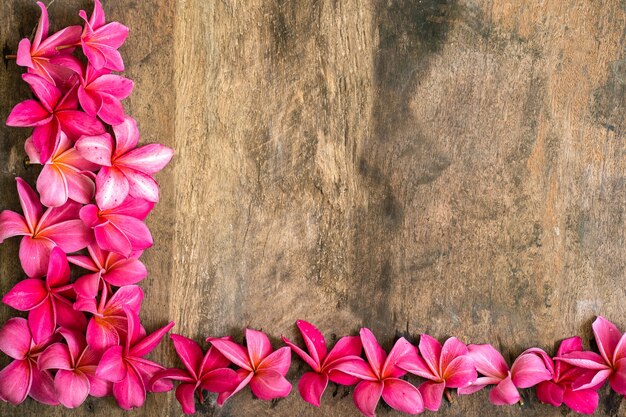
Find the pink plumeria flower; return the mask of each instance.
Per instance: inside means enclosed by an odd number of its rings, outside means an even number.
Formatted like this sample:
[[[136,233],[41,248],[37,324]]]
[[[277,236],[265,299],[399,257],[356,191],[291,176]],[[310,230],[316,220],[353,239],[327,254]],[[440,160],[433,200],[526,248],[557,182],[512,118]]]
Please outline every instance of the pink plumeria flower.
[[[299,380],[298,387],[301,397],[306,401],[318,407],[329,380],[342,385],[352,385],[357,383],[360,379],[336,370],[337,365],[344,361],[358,359],[361,353],[362,345],[359,336],[347,336],[339,339],[331,351],[327,352],[326,342],[320,331],[314,325],[299,319],[296,324],[301,333],[308,351],[308,354],[302,349],[283,336],[282,340],[312,368],[314,372],[306,372]]]
[[[154,207],[154,203],[129,197],[120,205],[111,209],[102,210],[93,204],[85,206],[80,209],[80,217],[86,226],[93,228],[96,243],[102,250],[119,253],[125,257],[130,257],[133,252],[144,250],[152,246],[153,240],[149,230],[143,221]]]
[[[95,372],[101,356],[88,347],[83,333],[67,329],[61,328],[57,331],[62,335],[67,343],[53,343],[42,352],[38,359],[38,365],[41,370],[57,370],[54,379],[54,384],[58,397],[59,402],[66,407],[75,408],[81,405],[89,395],[96,397],[103,397],[111,394],[112,384],[96,376]]]
[[[150,383],[151,387],[162,379],[167,379],[181,381],[176,390],[176,397],[185,414],[195,414],[195,392],[197,392],[201,403],[204,403],[202,389],[211,392],[220,393],[234,390],[241,381],[234,370],[228,368],[231,362],[213,346],[204,355],[202,350],[196,342],[181,335],[171,334],[171,338],[178,356],[186,369],[171,368],[165,369],[156,373]]]
[[[137,148],[139,133],[136,122],[133,118],[126,116],[121,124],[112,127],[115,134],[115,147],[112,136],[107,133],[95,136],[83,136],[76,142],[76,147],[84,158],[103,167],[98,174],[96,180],[96,201],[99,207],[104,210],[113,208],[121,204],[128,195],[152,202],[159,202],[159,188],[152,175],[164,168],[173,156],[173,149],[159,144],[150,144]]]
[[[69,262],[73,264],[92,272],[92,273],[79,277],[74,284],[74,289],[79,297],[88,298],[93,298],[97,296],[102,281],[107,284],[118,287],[134,284],[140,281],[146,277],[148,273],[144,264],[138,259],[142,252],[140,251],[132,253],[128,259],[119,253],[104,251],[96,244],[90,244],[87,249],[90,256],[80,255],[74,255],[68,257]]]
[[[22,78],[28,83],[38,100],[30,99],[17,104],[12,110],[6,121],[7,126],[24,127],[34,127],[32,135],[32,142],[42,161],[48,161],[57,145],[59,138],[59,131],[63,131],[72,141],[83,135],[98,135],[105,131],[103,125],[96,119],[77,109],[78,105],[76,83],[64,96],[58,88],[41,77],[34,74],[23,74]]]
[[[93,239],[93,234],[78,217],[80,204],[70,201],[60,207],[48,208],[42,215],[42,207],[36,194],[28,184],[20,178],[16,178],[20,202],[24,215],[7,210],[0,213],[0,244],[4,239],[14,236],[24,236],[20,244],[19,256],[22,267],[27,275],[32,278],[44,276],[48,268],[50,253],[53,247],[58,246],[66,253],[77,251],[86,247]]]
[[[49,160],[42,162],[31,138],[26,139],[25,148],[30,164],[43,164],[44,166],[37,180],[36,187],[39,193],[42,204],[48,207],[57,207],[66,203],[68,199],[84,204],[90,203],[95,193],[95,185],[93,175],[90,171],[94,171],[99,167],[80,156],[64,132],[59,131],[59,137],[56,145]]]
[[[572,384],[586,373],[592,372],[566,363],[560,360],[547,361],[548,370],[552,372],[553,376],[552,380],[544,381],[540,383],[536,386],[536,396],[543,403],[550,404],[557,407],[564,403],[566,405],[576,412],[586,414],[593,414],[598,406],[599,396],[596,390],[592,388],[578,390],[574,390]],[[562,341],[557,352],[557,358],[572,352],[578,352],[583,350],[581,337],[576,336]]]
[[[0,330],[0,350],[14,360],[0,371],[0,399],[15,405],[22,403],[28,395],[39,402],[50,405],[58,404],[53,378],[49,371],[39,369],[37,364],[38,358],[42,351],[54,340],[48,339],[38,344],[33,341],[27,321],[23,318],[10,318]]]
[[[424,405],[421,394],[415,386],[399,378],[407,373],[396,364],[401,362],[405,356],[415,349],[405,338],[400,338],[394,345],[388,355],[378,343],[372,332],[366,328],[361,328],[360,337],[367,359],[367,363],[361,358],[342,362],[337,366],[337,370],[361,379],[354,390],[353,399],[356,406],[363,415],[370,417],[374,417],[376,408],[381,398],[391,407],[399,411],[410,414],[417,414],[424,411]]]
[[[510,369],[501,354],[489,344],[482,345],[468,345],[469,355],[473,360],[477,370],[482,376],[469,386],[457,389],[459,394],[470,394],[478,391],[488,385],[496,385],[491,391],[489,397],[490,402],[496,405],[510,405],[519,402],[521,398],[517,388],[529,388],[541,382],[552,379],[552,374],[546,366],[546,362],[550,360],[546,353],[538,349],[523,352],[514,362]]]
[[[477,373],[473,361],[469,356],[466,345],[454,337],[447,339],[443,346],[435,338],[423,333],[420,338],[419,348],[420,356],[416,350],[409,352],[398,365],[402,369],[429,380],[421,384],[418,388],[422,396],[425,408],[432,411],[438,411],[446,388],[460,388],[470,386],[477,378]]]
[[[99,0],[95,0],[93,13],[88,20],[85,10],[81,10],[78,15],[86,22],[81,37],[82,49],[90,64],[97,69],[105,68],[115,71],[124,71],[124,64],[121,55],[117,49],[123,44],[127,37],[129,31],[127,27],[117,22],[105,23],[105,15]]]
[[[73,307],[80,311],[85,311],[93,314],[87,326],[86,337],[87,344],[95,351],[100,352],[109,348],[120,344],[126,336],[127,322],[127,316],[124,310],[125,308],[130,309],[136,316],[139,312],[144,295],[141,289],[135,285],[129,285],[120,288],[110,296],[111,292],[110,288],[106,284],[102,289],[99,302],[92,298],[79,298]]]
[[[220,338],[206,338],[215,348],[233,363],[241,368],[237,372],[240,382],[234,390],[221,393],[218,397],[218,405],[222,405],[226,400],[249,384],[254,395],[261,400],[270,400],[287,396],[291,390],[291,384],[285,379],[291,360],[289,347],[284,347],[274,351],[266,334],[252,329],[245,329],[247,349],[231,340]]]
[[[598,316],[592,325],[594,335],[600,354],[588,351],[574,351],[563,355],[559,355],[556,359],[581,368],[593,371],[593,376],[589,378],[582,378],[573,384],[575,391],[592,388],[601,386],[608,378],[611,387],[614,391],[622,395],[626,395],[626,333],[622,334],[614,324],[602,316]]]
[[[28,72],[42,77],[52,84],[56,85],[60,88],[70,77],[73,73],[69,69],[59,64],[55,63],[55,57],[71,54],[74,48],[72,45],[76,45],[79,41],[82,28],[76,25],[65,28],[48,37],[48,32],[49,26],[47,9],[42,2],[37,2],[41,10],[41,14],[35,35],[32,44],[28,38],[22,39],[18,46],[16,63],[21,66],[28,68]]]
[[[20,311],[30,311],[28,320],[34,342],[40,343],[51,337],[57,325],[69,328],[84,330],[86,325],[85,316],[80,312],[73,309],[74,292],[70,280],[70,271],[65,253],[58,247],[54,247],[51,251],[46,279],[44,280],[33,278],[20,281],[3,297],[2,302]]]
[[[126,410],[142,406],[146,397],[146,392],[148,384],[155,374],[165,368],[160,365],[144,358],[148,354],[157,347],[164,335],[174,326],[173,321],[147,336],[140,325],[138,315],[126,306],[124,309],[127,316],[127,334],[123,346],[112,346],[104,352],[96,371],[97,377],[113,382],[113,395],[120,407]],[[172,382],[163,379],[152,385],[151,392],[164,392],[172,389]]]

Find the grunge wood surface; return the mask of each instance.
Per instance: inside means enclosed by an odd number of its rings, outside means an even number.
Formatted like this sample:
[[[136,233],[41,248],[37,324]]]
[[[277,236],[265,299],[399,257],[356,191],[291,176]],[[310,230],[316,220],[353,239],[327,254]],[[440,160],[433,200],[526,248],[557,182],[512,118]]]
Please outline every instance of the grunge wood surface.
[[[104,0],[107,16],[132,28],[122,53],[136,89],[125,106],[139,122],[143,142],[159,141],[177,150],[172,164],[158,176],[163,197],[148,221],[156,243],[143,257],[151,275],[142,283],[146,294],[142,316],[151,330],[173,319],[176,331],[199,339],[231,333],[240,338],[245,325],[265,330],[278,345],[280,332],[297,339],[293,322],[300,317],[316,324],[328,335],[354,333],[363,325],[371,327],[389,349],[396,336],[426,332],[440,339],[453,334],[470,343],[491,343],[511,358],[533,344],[554,353],[555,342],[575,334],[590,336],[590,322],[601,313],[626,330],[625,181],[626,2],[622,0],[591,1],[419,0],[219,0],[140,1]],[[358,416],[345,387],[329,387],[320,410],[306,404],[295,394],[271,403],[254,400],[248,390],[220,409],[209,401],[199,414],[216,416]],[[75,411],[42,406],[29,400],[18,408],[0,404],[1,416],[157,416],[182,414],[172,394],[149,395],[145,408],[124,414],[111,399],[92,400]],[[23,167],[25,130],[1,126],[0,131],[0,208],[19,209],[13,176],[36,179],[36,169]],[[443,406],[440,416],[561,416],[568,411],[545,406],[525,392],[525,406],[494,407],[484,391]],[[33,0],[0,1],[0,47],[13,54],[20,38],[29,35],[39,15]],[[0,67],[0,115],[4,121],[12,106],[30,94],[14,61]],[[22,275],[17,258],[18,238],[0,246],[0,289],[4,295]],[[88,1],[56,0],[49,8],[53,29],[78,21],[75,10],[93,7]],[[597,416],[624,416],[626,401],[604,388]],[[152,356],[168,365],[177,364],[169,341]],[[290,374],[292,380],[306,368],[296,359]],[[379,407],[379,416],[397,415],[391,408]],[[0,308],[2,322],[12,313],[6,306]]]

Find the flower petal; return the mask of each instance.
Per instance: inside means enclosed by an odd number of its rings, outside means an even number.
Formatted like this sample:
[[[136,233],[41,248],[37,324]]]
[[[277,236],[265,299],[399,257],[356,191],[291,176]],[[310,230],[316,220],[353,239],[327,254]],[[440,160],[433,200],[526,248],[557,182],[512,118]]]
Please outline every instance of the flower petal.
[[[272,352],[272,348],[269,339],[265,333],[251,329],[246,329],[245,334],[248,353],[252,364],[257,365],[267,356]]]
[[[565,387],[552,381],[543,381],[537,385],[536,390],[536,395],[540,402],[558,407],[562,404],[565,391]]]
[[[39,100],[41,104],[49,113],[53,112],[58,103],[61,98],[61,92],[55,85],[49,82],[42,77],[41,76],[29,73],[22,74],[22,79],[28,84],[35,95]]]
[[[135,119],[129,116],[125,116],[124,121],[112,127],[116,138],[116,155],[119,156],[125,154],[137,146],[139,138],[139,131]]]
[[[137,371],[131,366],[129,365],[126,377],[120,381],[113,384],[113,394],[119,406],[128,411],[134,407],[141,407],[145,401],[146,395],[145,387],[141,378]]]
[[[563,395],[563,403],[576,412],[584,414],[593,414],[598,407],[599,399],[599,394],[594,390],[589,389],[587,390],[574,391],[568,388]]]
[[[18,127],[27,127],[44,125],[50,123],[52,117],[49,111],[42,106],[38,101],[30,99],[19,103],[13,108],[7,119],[6,124],[7,126]]]
[[[527,353],[519,356],[514,362],[511,368],[511,377],[515,386],[519,388],[528,388],[534,386],[540,382],[552,379],[552,374],[546,367],[542,358],[532,353]]]
[[[201,385],[203,389],[212,392],[220,393],[234,390],[239,383],[239,379],[237,373],[231,369],[227,368],[218,368],[220,369],[215,369],[203,375]]]
[[[95,351],[101,352],[113,346],[117,346],[120,341],[118,330],[114,325],[105,320],[96,317],[92,317],[87,326],[86,337],[88,345]]]
[[[76,372],[64,370],[59,370],[56,375],[54,381],[56,390],[59,395],[58,398],[60,403],[68,408],[75,408],[79,406],[84,402],[88,395],[90,390],[90,383],[88,378],[80,371]]]
[[[439,366],[439,371],[440,375],[444,375],[451,362],[457,358],[464,355],[468,354],[467,346],[455,337],[450,337],[445,341],[441,351]]]
[[[252,367],[250,364],[250,359],[247,351],[240,345],[232,341],[218,338],[207,338],[207,341],[211,343],[216,349],[232,362],[236,365],[248,371],[252,371]]]
[[[405,370],[397,366],[397,364],[402,362],[403,358],[414,353],[416,349],[414,346],[403,337],[402,337],[396,341],[384,363],[381,375],[384,378],[392,377],[393,378],[398,378],[406,374]]]
[[[99,247],[104,250],[119,253],[125,256],[129,256],[133,248],[131,243],[126,235],[117,226],[110,222],[107,222],[94,227],[94,233],[95,239]]]
[[[74,252],[86,248],[93,240],[93,236],[90,229],[79,219],[69,220],[51,225],[40,231],[38,235],[46,238],[54,242],[66,253]]]
[[[115,167],[103,167],[97,175],[96,178],[96,200],[98,207],[102,210],[107,210],[119,206],[125,199],[129,192],[129,183],[124,173]]]
[[[196,388],[195,384],[189,383],[181,383],[177,388],[175,394],[177,400],[181,406],[184,413],[187,414],[195,414],[195,392]]]
[[[420,337],[419,347],[419,351],[422,357],[429,368],[434,375],[440,375],[440,359],[442,348],[442,346],[439,341],[432,337],[426,334],[422,334]]]
[[[26,279],[19,282],[4,296],[2,300],[4,303],[17,310],[23,311],[27,311],[37,306],[47,297],[48,293],[47,289],[43,280],[39,279]]]
[[[31,343],[31,334],[28,326],[27,319],[15,317],[9,319],[0,330],[0,350],[10,357],[17,360],[21,360],[25,358],[29,351]]]
[[[425,408],[432,411],[438,411],[440,407],[446,384],[443,382],[426,381],[419,386],[418,389],[422,397]]]
[[[3,210],[5,211],[0,212],[0,244],[6,239],[14,236],[25,235],[30,235],[31,233],[25,220],[24,217],[12,211],[8,210]]]
[[[170,148],[160,144],[149,144],[147,145],[133,149],[116,160],[117,163],[137,170],[147,174],[155,174],[164,168],[169,162],[173,156],[173,150]]]
[[[54,381],[51,375],[48,371],[41,371],[32,366],[31,373],[32,371],[32,382],[29,394],[30,397],[39,402],[48,405],[57,405],[58,403],[57,394],[54,385]]]
[[[614,370],[612,374],[609,379],[609,382],[612,389],[619,394],[626,396],[626,358],[623,358],[614,363]]]
[[[119,215],[115,214],[107,214],[107,219],[117,227],[126,237],[130,243],[132,250],[141,250],[146,249],[152,246],[153,240],[150,232],[146,225],[140,220],[130,216]],[[130,253],[122,253],[126,256],[130,256]],[[106,249],[102,245],[101,248]]]
[[[285,376],[288,371],[291,361],[291,351],[289,347],[282,347],[273,352],[264,358],[257,366],[257,370],[271,370],[276,372],[283,376]]]
[[[321,332],[313,325],[303,320],[297,320],[296,324],[300,331],[311,357],[316,363],[321,364],[325,359],[327,352],[326,342]]]
[[[511,405],[516,403],[520,401],[520,396],[518,391],[513,382],[510,376],[507,376],[492,389],[490,393],[489,398],[490,402],[495,405]]]
[[[178,356],[189,373],[196,379],[197,379],[200,368],[203,358],[203,352],[197,342],[178,334],[171,334],[170,337],[173,343]]]
[[[288,339],[282,335],[282,341],[286,344],[305,362],[312,368],[317,372],[321,372],[321,364],[317,363],[312,357],[303,350]]]
[[[301,397],[307,402],[317,407],[320,407],[321,398],[328,384],[328,377],[324,374],[313,372],[305,372],[300,379],[298,385],[298,389]]]
[[[279,373],[270,369],[265,369],[256,372],[250,383],[250,387],[254,395],[258,398],[265,401],[288,396],[292,387],[290,383]]]
[[[35,343],[38,344],[49,338],[54,332],[56,325],[56,319],[53,304],[49,297],[46,300],[29,312],[28,319],[29,326]]]
[[[373,333],[368,328],[361,328],[360,333],[361,341],[368,361],[372,369],[377,376],[380,376],[385,361],[387,356],[385,351],[378,343]]]
[[[355,388],[353,395],[353,400],[359,411],[367,417],[375,417],[375,411],[378,403],[383,392],[383,383],[376,381],[361,381]]]
[[[85,135],[101,135],[105,133],[105,130],[101,122],[95,118],[82,111],[74,110],[65,110],[63,111],[57,111],[55,114],[62,131],[66,133],[69,138],[75,140]]]
[[[362,349],[362,345],[360,337],[356,336],[347,336],[340,338],[324,359],[324,366],[331,366],[334,362],[343,358],[347,356],[360,356]]]
[[[54,343],[46,348],[40,355],[37,360],[37,365],[40,370],[46,370],[51,369],[60,370],[58,369],[67,370],[72,370],[73,368],[72,359],[67,345],[60,343]]]
[[[76,141],[75,147],[83,158],[91,162],[101,166],[110,167],[111,165],[111,160],[113,153],[113,138],[107,133],[95,136],[83,136]]]
[[[159,187],[155,180],[149,175],[133,169],[126,168],[122,168],[122,171],[126,178],[129,184],[129,193],[132,197],[146,200],[152,202],[159,202]]]
[[[112,346],[104,352],[98,365],[96,372],[96,376],[105,380],[117,383],[127,378],[130,372],[123,359],[123,346]]]
[[[52,241],[45,239],[34,239],[29,236],[24,236],[20,243],[19,258],[24,272],[30,277],[40,277],[46,274],[49,258],[50,251],[55,245]]]
[[[618,328],[611,322],[602,316],[598,316],[592,325],[595,338],[600,353],[607,364],[611,364],[613,360],[615,349],[622,335]]]
[[[171,322],[166,325],[160,328],[144,338],[133,346],[130,350],[130,355],[137,357],[142,357],[147,355],[153,350],[157,347],[164,335],[174,326],[174,322]]]
[[[32,381],[31,367],[28,360],[14,360],[0,371],[0,380],[3,384],[0,384],[0,399],[7,401],[14,405],[20,404],[24,401],[30,390]]]
[[[333,369],[358,378],[363,380],[376,381],[380,378],[376,375],[373,371],[370,365],[366,361],[361,358],[356,358],[342,361],[338,364]]]
[[[26,222],[29,226],[30,231],[34,231],[37,224],[42,216],[42,208],[38,197],[31,187],[21,178],[16,178],[18,194],[20,202]]]
[[[417,388],[408,382],[400,379],[392,378],[384,379],[384,385],[382,393],[383,400],[391,407],[399,411],[410,414],[417,414],[424,411],[424,404],[420,393]]]
[[[469,386],[474,381],[477,379],[477,372],[474,363],[469,356],[465,355],[457,357],[450,362],[444,372],[443,377],[446,383],[446,386],[450,388],[456,388]]]
[[[477,371],[488,377],[496,377],[500,379],[506,378],[509,369],[502,355],[492,346],[488,344],[484,344],[482,345],[469,345],[468,347],[469,355],[472,359],[474,361]]]
[[[41,198],[41,203],[48,207],[56,207],[65,204],[68,198],[68,186],[64,174],[58,167],[53,164],[45,164],[37,180],[36,186]]]

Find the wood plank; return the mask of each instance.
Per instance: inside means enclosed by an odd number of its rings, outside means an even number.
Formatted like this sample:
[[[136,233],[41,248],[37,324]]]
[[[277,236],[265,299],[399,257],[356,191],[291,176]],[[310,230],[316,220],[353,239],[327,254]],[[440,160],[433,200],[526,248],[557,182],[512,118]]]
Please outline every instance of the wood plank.
[[[295,337],[293,322],[301,317],[319,325],[329,336],[356,333],[361,325],[371,327],[388,349],[397,335],[428,333],[441,339],[452,334],[472,343],[492,343],[510,359],[531,345],[554,351],[556,341],[577,334],[589,339],[591,320],[601,313],[626,330],[624,255],[624,133],[626,69],[625,45],[626,5],[619,1],[519,2],[480,0],[443,1],[322,0],[129,2],[111,0],[104,3],[108,18],[128,24],[132,33],[122,51],[136,87],[125,108],[139,121],[143,142],[161,142],[177,150],[173,163],[158,176],[163,197],[148,222],[157,244],[143,256],[151,274],[143,284],[146,294],[142,316],[152,330],[168,320],[176,321],[175,331],[198,338],[228,334],[241,338],[244,326],[264,329],[278,346],[280,333]],[[276,415],[285,416],[358,415],[345,388],[330,387],[319,410],[304,403],[296,394],[272,403],[253,400],[250,393],[240,394],[220,410],[212,401],[201,408],[203,415],[228,416]],[[13,176],[36,179],[36,171],[22,168],[24,130],[2,127],[0,131],[0,208],[18,209]],[[533,395],[525,395],[525,406],[494,407],[483,391],[442,408],[441,416],[558,416],[564,411],[540,404]],[[10,49],[35,26],[38,14],[33,2],[6,0],[0,6],[4,24],[0,29],[0,43]],[[91,400],[76,411],[41,406],[29,400],[18,408],[0,404],[1,415],[41,416],[124,415],[111,399]],[[29,94],[14,63],[0,68],[0,116]],[[20,276],[16,239],[0,247],[0,289],[4,294]],[[149,395],[145,408],[129,413],[137,416],[182,415],[172,394]],[[89,2],[56,0],[49,9],[54,28],[78,22],[75,11]],[[604,387],[597,416],[616,416],[625,411],[624,401]],[[172,347],[164,344],[153,357],[175,365]],[[306,367],[295,360],[289,375],[294,382]],[[380,407],[379,415],[399,415],[388,408]],[[2,320],[13,313],[1,307]]]

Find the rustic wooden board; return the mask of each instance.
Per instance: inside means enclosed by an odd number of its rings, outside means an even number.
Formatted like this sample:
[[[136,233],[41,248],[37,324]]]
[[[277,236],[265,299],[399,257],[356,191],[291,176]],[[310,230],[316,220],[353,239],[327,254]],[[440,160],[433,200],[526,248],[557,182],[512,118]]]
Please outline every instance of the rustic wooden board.
[[[396,335],[427,333],[440,338],[453,334],[473,343],[491,342],[510,358],[533,344],[553,352],[556,341],[577,333],[589,338],[593,316],[604,314],[626,330],[625,228],[626,2],[581,0],[523,1],[491,0],[226,0],[104,1],[108,18],[128,24],[132,33],[122,51],[136,87],[125,108],[139,121],[143,142],[159,141],[176,149],[175,161],[159,176],[163,199],[148,220],[157,244],[143,256],[152,275],[143,283],[146,295],[142,316],[149,329],[176,320],[175,331],[195,337],[229,334],[241,337],[245,325],[264,329],[278,345],[280,332],[295,337],[293,322],[300,317],[318,324],[330,336],[356,332],[361,325],[370,326],[389,349]],[[270,403],[253,400],[250,392],[239,395],[220,410],[211,402],[200,409],[205,416],[358,416],[346,389],[330,387],[319,411],[296,396]],[[112,399],[90,400],[77,411],[42,406],[30,400],[18,408],[0,404],[2,416],[149,416],[182,414],[172,394],[150,395],[144,408],[126,414],[115,407]],[[25,130],[0,127],[0,208],[18,209],[13,176],[35,180],[37,170],[22,165]],[[539,404],[531,394],[523,407],[492,407],[484,391],[442,407],[441,416],[561,416],[568,412]],[[39,11],[31,0],[0,1],[0,45],[9,54],[36,23]],[[4,120],[13,105],[29,95],[14,62],[0,67],[0,115]],[[18,240],[0,246],[0,289],[4,294],[21,276],[17,256]],[[57,0],[49,7],[53,28],[79,22],[75,12],[80,6],[91,10],[89,1]],[[626,402],[604,388],[597,416],[624,416]],[[173,348],[165,343],[153,357],[173,366]],[[305,367],[295,360],[291,375],[293,380]],[[380,406],[380,416],[398,414]],[[2,321],[13,313],[1,306]]]

